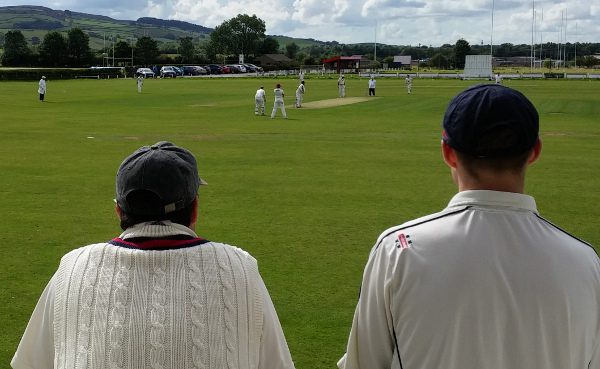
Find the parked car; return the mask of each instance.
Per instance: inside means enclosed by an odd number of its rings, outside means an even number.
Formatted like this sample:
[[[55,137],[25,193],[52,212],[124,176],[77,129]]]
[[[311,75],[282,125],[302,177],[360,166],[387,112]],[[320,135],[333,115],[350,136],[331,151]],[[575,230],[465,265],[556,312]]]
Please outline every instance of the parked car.
[[[206,70],[210,70],[210,74],[221,74],[222,72],[222,70],[220,66],[215,64],[210,64],[205,67],[206,68],[208,69]]]
[[[246,71],[245,67],[242,66],[238,64],[230,64],[232,65],[227,65],[232,71],[234,73],[245,73]]]
[[[233,72],[229,66],[225,65],[222,65],[220,66],[223,74],[228,74],[233,73]]]
[[[207,72],[206,68],[199,66],[195,66],[195,67],[198,71],[200,75],[204,75],[208,74],[208,70]]]
[[[238,68],[241,72],[242,73],[246,73],[247,71],[247,70],[245,66],[241,64],[234,64],[234,66]]]
[[[153,78],[155,77],[155,73],[149,68],[138,68],[135,73],[136,78],[137,77],[142,76],[145,78]]]
[[[254,72],[261,73],[263,72],[263,68],[250,63],[246,63],[242,65],[244,65],[248,71],[249,72]]]
[[[183,76],[183,70],[179,67],[173,66],[173,67],[176,72],[177,76]]]
[[[182,66],[181,69],[183,71],[183,75],[186,76],[195,76],[200,75],[200,73],[197,66]]]
[[[176,78],[178,74],[178,73],[175,68],[176,67],[170,66],[162,66],[160,70],[160,74],[161,78],[165,78],[169,77],[172,78]]]

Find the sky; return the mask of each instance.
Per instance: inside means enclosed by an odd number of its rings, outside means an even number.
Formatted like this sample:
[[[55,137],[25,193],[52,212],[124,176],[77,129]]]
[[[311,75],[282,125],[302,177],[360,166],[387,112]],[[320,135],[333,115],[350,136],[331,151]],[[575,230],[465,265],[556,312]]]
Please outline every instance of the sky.
[[[317,0],[99,0],[27,0],[21,3],[8,0],[0,0],[0,6],[23,5],[41,5],[57,10],[68,10],[106,16],[121,20],[135,20],[141,17],[150,17],[184,21],[208,27],[214,27],[239,14],[255,15],[265,21],[268,35],[282,35],[297,38],[311,38],[322,41],[337,41],[341,43],[381,43],[393,45],[418,45],[439,46],[445,44],[455,44],[458,39],[464,39],[471,44],[527,44],[543,42],[600,42],[600,0],[566,0],[562,1],[544,0]]]

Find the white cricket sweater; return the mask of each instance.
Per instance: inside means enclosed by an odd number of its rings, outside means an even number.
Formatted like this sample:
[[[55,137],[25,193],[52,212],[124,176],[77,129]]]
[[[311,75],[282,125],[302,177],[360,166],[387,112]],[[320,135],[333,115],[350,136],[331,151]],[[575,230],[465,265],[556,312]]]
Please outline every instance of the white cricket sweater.
[[[195,238],[191,240],[175,241],[168,248],[151,250],[130,248],[137,237],[185,235],[196,236],[189,228],[167,222],[141,224],[129,229],[118,238],[108,243],[94,244],[71,251],[63,257],[57,271],[39,302],[12,363],[14,368],[52,367],[52,360],[55,368],[145,368],[161,369],[196,368],[293,368],[287,345],[272,304],[258,271],[256,260],[246,252],[236,247]],[[52,340],[55,346],[46,351],[54,354],[41,357],[40,348]],[[53,336],[40,339],[48,330]]]

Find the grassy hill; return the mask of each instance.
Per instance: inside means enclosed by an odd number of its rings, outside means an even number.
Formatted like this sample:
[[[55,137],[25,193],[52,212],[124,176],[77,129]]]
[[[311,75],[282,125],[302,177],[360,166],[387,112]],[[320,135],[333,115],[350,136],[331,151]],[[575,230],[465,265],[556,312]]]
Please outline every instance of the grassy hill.
[[[275,36],[270,36],[277,40],[280,46],[280,48],[284,49],[285,45],[289,44],[293,42],[297,44],[300,48],[301,49],[315,45],[322,45],[323,43],[324,42],[312,39],[301,39],[289,37],[287,36],[277,35]]]
[[[85,31],[90,37],[90,46],[94,49],[102,49],[105,40],[114,37],[120,40],[128,40],[145,36],[149,36],[161,42],[175,42],[181,37],[189,36],[198,39],[206,39],[213,29],[185,22],[165,20],[150,18],[140,18],[136,21],[128,20],[117,20],[109,17],[76,12],[57,10],[39,6],[9,6],[0,8],[0,32],[5,33],[10,30],[20,30],[31,44],[35,45],[40,42],[48,31],[67,31],[72,28],[79,28]]]

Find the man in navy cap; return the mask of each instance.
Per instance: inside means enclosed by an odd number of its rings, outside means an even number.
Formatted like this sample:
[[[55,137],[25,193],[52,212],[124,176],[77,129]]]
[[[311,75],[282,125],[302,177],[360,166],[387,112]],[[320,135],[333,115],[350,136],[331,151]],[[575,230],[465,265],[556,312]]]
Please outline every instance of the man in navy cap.
[[[561,369],[600,368],[600,260],[591,246],[555,226],[539,215],[534,198],[524,193],[526,169],[539,158],[541,148],[538,113],[530,101],[520,92],[498,85],[474,85],[451,100],[444,117],[441,151],[459,191],[444,210],[389,229],[382,233],[372,249],[364,272],[360,296],[355,312],[346,353],[337,364],[342,369],[362,368],[367,369],[410,368],[446,369],[483,368],[489,369],[526,368]]]
[[[120,166],[116,178],[116,207],[123,233],[110,241],[90,245],[71,251],[63,257],[58,269],[42,294],[11,363],[13,369],[72,368],[241,368],[294,369],[293,363],[275,309],[259,272],[256,260],[246,252],[236,247],[207,240],[195,234],[199,185],[207,184],[198,175],[196,159],[190,151],[167,142],[159,142],[154,145],[141,147],[125,159]]]

